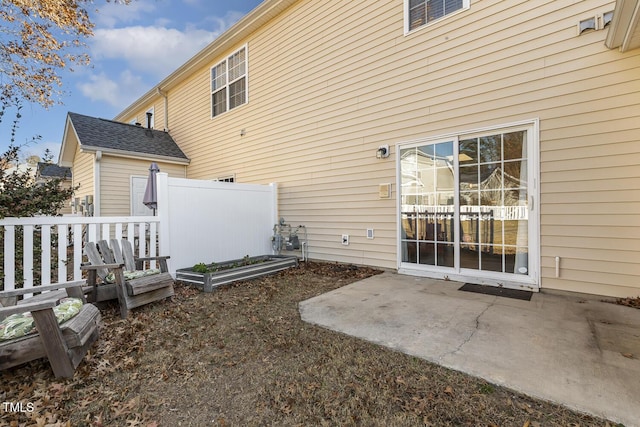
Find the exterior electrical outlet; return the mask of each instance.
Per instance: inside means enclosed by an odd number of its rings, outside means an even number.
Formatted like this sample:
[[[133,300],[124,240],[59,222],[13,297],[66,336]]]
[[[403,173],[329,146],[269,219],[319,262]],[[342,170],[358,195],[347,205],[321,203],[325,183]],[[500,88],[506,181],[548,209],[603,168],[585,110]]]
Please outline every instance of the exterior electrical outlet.
[[[349,245],[349,235],[345,234],[343,234],[342,237],[342,245]]]

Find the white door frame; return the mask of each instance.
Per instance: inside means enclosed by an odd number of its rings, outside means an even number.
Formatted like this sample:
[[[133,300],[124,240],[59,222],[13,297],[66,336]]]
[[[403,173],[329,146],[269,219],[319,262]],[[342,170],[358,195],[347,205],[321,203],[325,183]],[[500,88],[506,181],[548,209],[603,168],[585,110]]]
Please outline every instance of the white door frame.
[[[539,145],[539,119],[533,119],[467,130],[396,143],[396,195],[397,265],[399,273],[434,278],[506,287],[511,288],[538,291],[540,287],[540,241],[539,176],[540,172]],[[452,268],[407,263],[402,261],[402,235],[401,194],[402,184],[400,151],[404,148],[447,141],[454,141],[454,147],[459,138],[472,134],[479,134],[496,131],[505,132],[513,128],[527,128],[527,169],[529,180],[528,196],[529,218],[528,226],[529,262],[528,275],[516,275],[506,278],[504,273],[497,273],[486,271],[460,269],[458,265]],[[456,169],[455,195],[456,201],[458,194],[458,174]],[[460,236],[459,221],[455,221],[455,235]],[[456,237],[455,256],[459,260],[459,245]],[[459,218],[459,202],[455,201],[456,218]]]
[[[130,175],[130,216],[153,216],[153,210],[142,204],[142,201],[146,187],[148,176],[134,175]]]

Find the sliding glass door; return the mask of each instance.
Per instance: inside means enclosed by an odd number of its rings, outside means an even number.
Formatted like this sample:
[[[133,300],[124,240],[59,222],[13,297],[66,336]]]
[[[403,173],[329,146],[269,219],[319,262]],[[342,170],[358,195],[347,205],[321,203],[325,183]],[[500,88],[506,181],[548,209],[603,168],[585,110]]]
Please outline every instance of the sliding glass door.
[[[441,276],[460,276],[464,280],[493,284],[524,283],[537,285],[537,278],[530,265],[537,246],[535,215],[531,215],[535,174],[532,170],[531,157],[533,130],[531,125],[502,129],[401,146],[399,159],[400,257],[401,268],[437,273]]]

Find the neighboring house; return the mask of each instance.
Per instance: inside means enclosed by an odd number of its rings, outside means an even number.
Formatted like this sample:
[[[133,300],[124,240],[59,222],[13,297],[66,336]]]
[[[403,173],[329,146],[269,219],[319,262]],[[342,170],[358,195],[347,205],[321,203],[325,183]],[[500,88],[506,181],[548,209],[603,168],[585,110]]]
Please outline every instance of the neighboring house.
[[[81,185],[75,194],[74,206],[77,213],[90,216],[110,216],[153,215],[152,211],[142,204],[142,200],[151,163],[156,161],[161,171],[167,173],[171,176],[184,178],[189,160],[167,132],[152,129],[138,125],[127,124],[68,112],[58,165],[65,167],[71,167],[73,171],[73,186]]]
[[[6,167],[5,172],[7,175],[16,172],[19,174],[26,174],[35,179],[36,174],[37,166],[41,160],[38,156],[34,155],[30,155],[23,163],[7,163],[12,166]]]
[[[35,177],[36,183],[44,182],[55,179],[62,179],[61,188],[68,189],[72,187],[72,173],[70,167],[61,167],[56,164],[42,162],[38,162]],[[68,200],[63,208],[58,212],[64,215],[73,213],[72,204],[73,200]]]
[[[554,289],[617,296],[640,295],[640,73],[639,0],[542,1],[453,0],[431,1],[396,0],[377,2],[266,0],[213,42],[114,118],[127,123],[151,111],[192,162],[186,168],[187,178],[210,179],[233,176],[238,183],[279,183],[279,214],[287,223],[307,225],[310,258],[386,267],[410,274],[513,287]],[[64,159],[88,154],[67,134]]]

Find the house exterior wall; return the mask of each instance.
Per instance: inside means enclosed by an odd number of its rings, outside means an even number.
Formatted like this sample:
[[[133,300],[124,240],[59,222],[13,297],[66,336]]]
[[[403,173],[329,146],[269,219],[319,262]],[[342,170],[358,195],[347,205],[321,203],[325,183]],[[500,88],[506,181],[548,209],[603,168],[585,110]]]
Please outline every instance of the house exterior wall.
[[[123,157],[118,157],[103,155],[100,164],[101,210],[100,212],[102,216],[129,216],[131,213],[131,201],[130,197],[131,185],[131,176],[148,176],[149,172],[150,160],[140,160]],[[167,172],[171,177],[182,178],[186,177],[185,166],[181,165],[162,162],[156,162],[162,172]]]
[[[94,165],[95,155],[92,153],[82,153],[76,139],[76,148],[73,163],[72,183],[73,187],[80,185],[73,197],[81,201],[85,199],[85,196],[94,196]],[[74,134],[69,137],[75,139],[75,135]],[[79,209],[75,211],[79,214]]]
[[[71,204],[73,200],[69,199],[65,203],[63,207],[58,211],[59,214],[64,215],[68,215],[73,213],[73,210]],[[72,181],[71,179],[67,179],[61,182],[61,188],[65,189],[69,189],[72,188]]]
[[[206,180],[234,173],[239,183],[279,183],[279,215],[292,225],[307,225],[310,258],[397,268],[396,145],[418,139],[539,118],[539,188],[540,242],[541,288],[624,296],[640,294],[640,140],[640,50],[619,53],[604,46],[606,30],[576,33],[579,21],[614,9],[614,2],[599,0],[518,1],[472,0],[470,8],[405,35],[403,2],[300,1],[208,64],[196,70],[168,90],[170,133],[191,160],[186,177]],[[209,68],[246,43],[248,47],[248,103],[211,119]],[[391,199],[379,199],[378,185],[393,182]],[[374,153],[380,144],[390,144],[391,157],[377,160]],[[340,234],[350,234],[350,246],[341,245]],[[375,229],[375,240],[366,239],[366,228]],[[560,257],[560,275],[556,278],[555,257]]]

